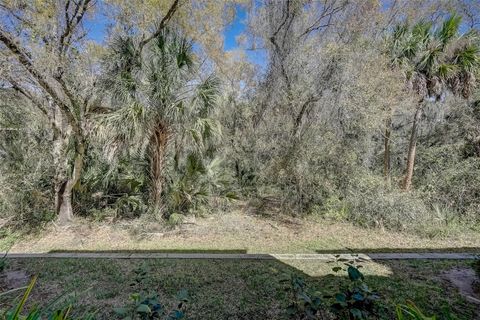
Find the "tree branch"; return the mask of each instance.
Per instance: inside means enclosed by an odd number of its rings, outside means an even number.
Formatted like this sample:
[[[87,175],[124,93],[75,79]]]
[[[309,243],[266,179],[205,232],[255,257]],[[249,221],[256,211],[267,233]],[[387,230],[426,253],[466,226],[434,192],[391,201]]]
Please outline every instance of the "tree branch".
[[[163,18],[154,33],[145,39],[140,42],[139,47],[139,51],[141,52],[144,46],[149,42],[155,38],[160,34],[177,10],[179,5],[179,0],[174,0],[174,1],[171,6],[167,13]]]
[[[330,26],[331,22],[332,19],[335,14],[340,11],[346,6],[347,2],[343,2],[342,4],[336,7],[333,7],[333,3],[329,4],[330,5],[325,6],[320,15],[313,24],[312,24],[299,36],[302,37],[306,35],[307,35],[311,32]],[[326,23],[321,23],[327,17],[329,18],[328,19]],[[326,5],[327,0],[324,4]]]
[[[44,90],[50,95],[53,100],[60,108],[64,114],[68,121],[77,135],[81,135],[81,129],[79,125],[68,106],[60,97],[57,93],[55,89],[48,83],[45,76],[38,71],[34,66],[25,50],[19,46],[5,30],[0,26],[0,42],[2,42],[12,54],[16,57],[19,62],[37,82],[43,90]]]
[[[79,25],[88,9],[88,6],[91,0],[84,0],[83,2],[81,1],[75,4],[75,8],[73,14],[71,18],[69,18],[69,13],[70,1],[67,1],[65,8],[65,14],[66,24],[65,29],[59,39],[58,49],[60,54],[64,52],[65,46],[69,44],[69,40],[76,27]]]
[[[42,104],[38,102],[28,90],[24,88],[18,83],[11,78],[7,76],[5,76],[6,80],[12,85],[12,88],[21,94],[30,101],[48,118],[49,116],[47,111]]]

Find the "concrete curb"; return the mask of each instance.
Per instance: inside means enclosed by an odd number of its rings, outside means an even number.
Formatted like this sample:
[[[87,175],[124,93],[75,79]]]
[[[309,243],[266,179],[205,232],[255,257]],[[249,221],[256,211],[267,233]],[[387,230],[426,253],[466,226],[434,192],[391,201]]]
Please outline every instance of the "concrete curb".
[[[264,254],[210,253],[153,253],[103,252],[66,252],[64,253],[0,253],[0,257],[6,255],[7,258],[53,258],[90,259],[218,259],[222,260],[230,259],[253,260],[305,260],[328,261],[335,260],[338,255],[340,258],[349,259],[358,258],[364,260],[470,260],[479,259],[480,255],[471,253],[380,253],[358,254]]]

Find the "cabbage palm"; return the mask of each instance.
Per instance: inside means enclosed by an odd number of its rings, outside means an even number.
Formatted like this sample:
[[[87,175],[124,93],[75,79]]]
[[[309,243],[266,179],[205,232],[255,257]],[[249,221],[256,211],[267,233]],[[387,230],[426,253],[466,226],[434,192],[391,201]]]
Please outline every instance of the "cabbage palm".
[[[151,197],[156,209],[160,209],[165,176],[165,164],[167,153],[167,147],[172,140],[182,143],[173,137],[181,131],[184,136],[185,125],[201,119],[198,130],[200,134],[193,128],[189,132],[198,137],[202,137],[211,121],[205,120],[217,94],[217,86],[214,76],[202,81],[198,78],[198,69],[195,64],[192,43],[176,31],[164,29],[139,53],[138,44],[132,36],[117,37],[110,45],[110,53],[105,60],[105,72],[102,83],[114,111],[105,116],[102,121],[102,134],[109,139],[109,151],[114,153],[121,152],[132,152],[146,157],[150,165],[149,174],[151,185]],[[175,149],[176,160],[181,148],[177,145]]]
[[[451,92],[456,95],[468,99],[471,95],[476,83],[476,75],[479,71],[480,61],[480,49],[477,35],[474,31],[464,34],[460,34],[461,17],[452,13],[450,17],[446,18],[440,26],[436,28],[430,23],[420,22],[411,27],[406,24],[396,27],[393,33],[391,43],[392,63],[404,72],[407,85],[418,97],[418,102],[413,121],[410,137],[408,151],[406,171],[402,184],[402,189],[407,190],[411,188],[416,152],[418,126],[422,116],[423,108],[428,101],[436,101],[443,100],[447,92]]]

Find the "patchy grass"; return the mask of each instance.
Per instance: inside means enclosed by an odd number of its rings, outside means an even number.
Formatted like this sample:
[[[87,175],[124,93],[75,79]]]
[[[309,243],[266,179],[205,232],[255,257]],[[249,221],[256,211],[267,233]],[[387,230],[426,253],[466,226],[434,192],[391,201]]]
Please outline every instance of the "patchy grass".
[[[13,245],[20,240],[22,234],[21,233],[17,231],[17,232],[13,231],[8,228],[4,227],[0,229],[0,251],[1,251],[5,252],[10,250]]]
[[[81,315],[87,312],[96,312],[99,319],[114,319],[112,308],[126,304],[129,294],[143,290],[159,293],[164,303],[173,307],[175,293],[182,289],[187,289],[191,297],[187,311],[188,319],[287,319],[285,309],[289,302],[285,286],[281,281],[294,273],[305,278],[310,289],[324,293],[331,293],[349,281],[343,276],[331,275],[332,264],[314,261],[196,260],[173,260],[151,259],[147,260],[93,259],[16,259],[9,261],[8,272],[22,272],[28,276],[38,275],[39,279],[30,301],[36,301],[44,305],[62,296],[57,305],[74,303],[74,315]],[[366,276],[366,283],[381,294],[380,310],[382,319],[392,319],[395,304],[404,303],[408,299],[412,300],[428,314],[436,313],[440,319],[445,319],[448,312],[454,315],[454,319],[474,319],[475,306],[467,303],[448,282],[441,277],[442,272],[451,268],[470,266],[472,262],[458,261],[382,261],[382,264],[372,262],[364,263],[363,271]],[[12,300],[13,296],[2,296],[0,300],[0,309],[7,307]],[[146,275],[138,284],[134,284],[137,277],[136,269],[146,271]],[[3,283],[2,292],[9,284]]]
[[[304,219],[285,217],[270,218],[244,214],[238,211],[233,213],[212,215],[203,218],[189,219],[176,228],[168,228],[157,222],[153,222],[144,218],[128,222],[124,221],[107,224],[99,224],[80,219],[68,227],[58,227],[52,224],[42,231],[31,235],[10,235],[3,240],[5,244],[15,242],[10,252],[37,252],[83,250],[103,251],[114,250],[130,250],[205,251],[232,250],[251,253],[306,253],[352,251],[360,252],[423,251],[461,251],[480,252],[480,231],[466,229],[450,234],[441,234],[416,235],[409,233],[384,231],[377,229],[366,229],[347,223],[312,218]],[[0,239],[0,249],[2,249],[2,244]]]

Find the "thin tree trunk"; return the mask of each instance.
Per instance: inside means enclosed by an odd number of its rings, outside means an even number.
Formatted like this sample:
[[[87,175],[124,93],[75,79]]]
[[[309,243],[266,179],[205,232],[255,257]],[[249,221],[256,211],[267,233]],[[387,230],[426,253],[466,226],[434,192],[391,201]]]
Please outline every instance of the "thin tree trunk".
[[[390,115],[386,121],[386,125],[384,137],[384,176],[386,183],[388,187],[391,185],[391,155],[390,151],[391,133],[392,117],[391,119]]]
[[[56,132],[54,134],[54,141],[53,139],[54,149],[53,153],[54,155],[54,161],[55,173],[54,180],[55,202],[55,211],[58,217],[60,210],[61,204],[63,200],[63,191],[65,187],[67,179],[66,178],[66,170],[68,163],[65,156],[62,152],[63,140],[61,136]]]
[[[408,150],[407,165],[402,187],[403,190],[407,191],[411,189],[412,181],[414,170],[414,166],[416,154],[416,148],[418,132],[418,127],[422,114],[422,110],[423,110],[422,106],[418,106],[414,117]]]
[[[58,197],[57,209],[58,215],[58,222],[61,224],[66,224],[70,222],[73,218],[72,197],[73,189],[80,179],[81,173],[83,166],[84,159],[85,153],[85,145],[82,138],[80,138],[76,146],[75,150],[76,152],[74,162],[72,175],[60,185],[59,189],[57,193],[56,197]]]
[[[151,138],[150,144],[151,158],[151,167],[152,189],[152,200],[156,210],[161,209],[162,201],[162,194],[164,182],[164,166],[165,162],[166,152],[168,141],[169,136],[168,129],[162,122],[159,122],[156,127],[154,133]]]

